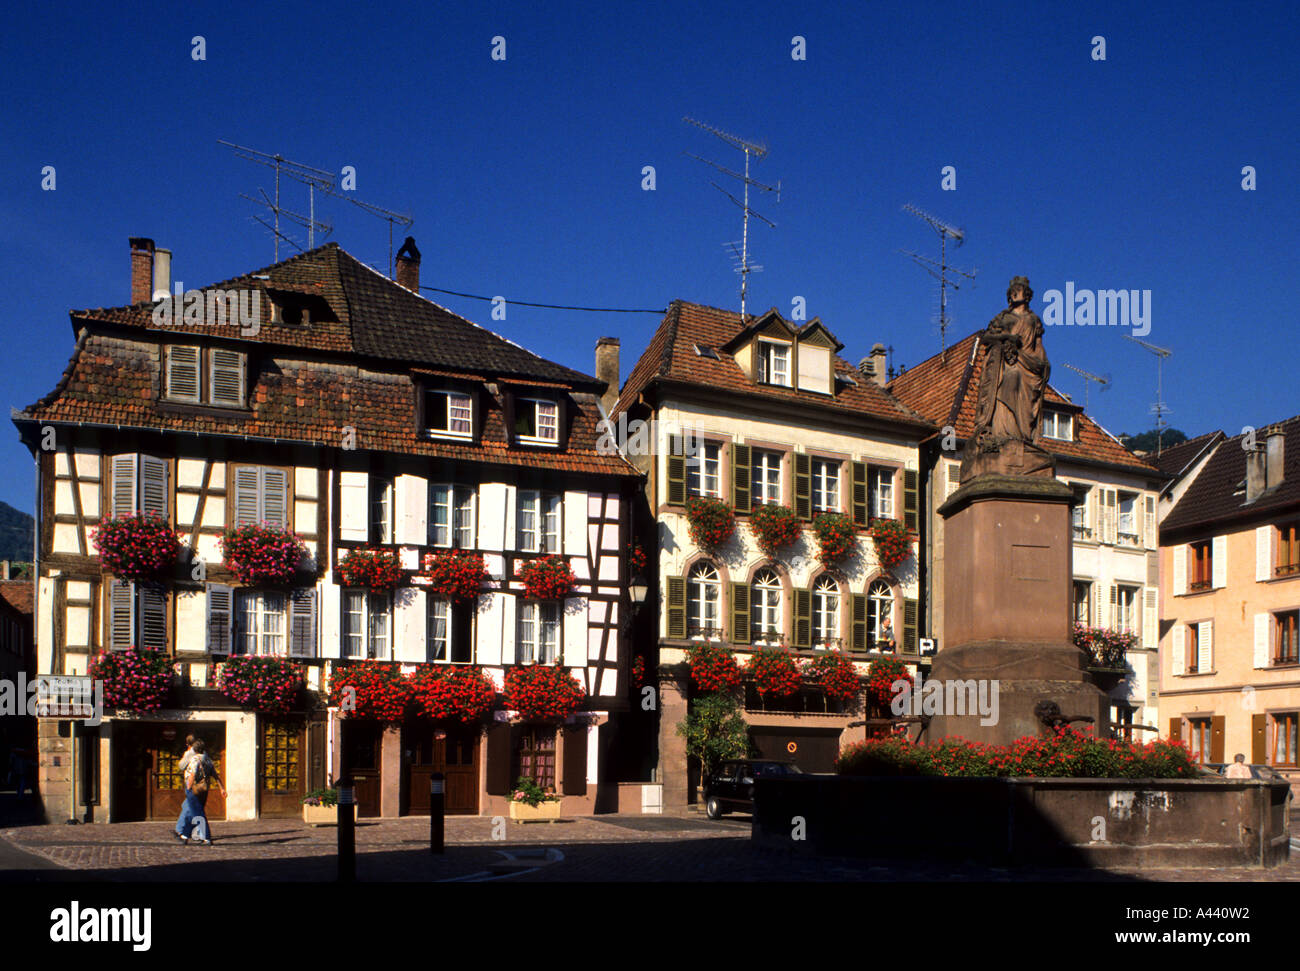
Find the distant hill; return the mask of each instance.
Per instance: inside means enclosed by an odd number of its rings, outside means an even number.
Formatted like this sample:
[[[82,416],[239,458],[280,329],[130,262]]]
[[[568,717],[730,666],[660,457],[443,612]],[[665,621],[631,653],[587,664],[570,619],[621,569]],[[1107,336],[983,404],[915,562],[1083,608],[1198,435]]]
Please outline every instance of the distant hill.
[[[30,562],[32,558],[34,530],[34,517],[0,501],[0,560],[9,560],[19,562]]]
[[[1157,446],[1158,433],[1155,429],[1136,435],[1121,434],[1118,439],[1130,450],[1136,452],[1150,452],[1155,450]],[[1173,428],[1166,428],[1160,442],[1163,447],[1170,447],[1187,440],[1187,436],[1180,430]]]

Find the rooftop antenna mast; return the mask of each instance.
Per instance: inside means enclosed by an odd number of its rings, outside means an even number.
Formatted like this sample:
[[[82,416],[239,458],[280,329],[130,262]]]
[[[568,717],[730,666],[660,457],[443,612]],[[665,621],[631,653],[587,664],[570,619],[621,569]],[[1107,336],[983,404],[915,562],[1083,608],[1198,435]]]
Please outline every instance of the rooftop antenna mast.
[[[946,263],[946,245],[949,238],[954,239],[958,248],[965,242],[965,232],[910,204],[905,204],[902,208],[926,222],[939,235],[941,243],[941,257],[938,262],[911,251],[899,250],[940,281],[940,320],[941,352],[946,363],[946,331],[950,322],[947,313],[947,300],[946,291],[949,286],[955,291],[959,289],[958,281],[949,278],[949,273],[956,273],[972,281],[979,270],[966,271]]]
[[[1172,350],[1155,345],[1127,335],[1122,335],[1127,339],[1143,347],[1158,357],[1157,373],[1157,390],[1156,401],[1149,410],[1156,418],[1157,442],[1157,458],[1161,454],[1163,432],[1167,425],[1163,416],[1173,412],[1163,403],[1162,388],[1162,366],[1164,360],[1172,355]]]
[[[316,220],[314,214],[314,194],[316,190],[328,191],[333,187],[334,177],[332,173],[315,167],[289,160],[278,154],[269,154],[219,139],[219,143],[233,149],[238,157],[275,169],[275,194],[273,200],[262,190],[262,201],[241,193],[242,197],[270,209],[274,217],[274,225],[269,225],[258,217],[253,217],[272,230],[274,242],[274,262],[279,262],[278,253],[281,238],[301,250],[293,240],[280,231],[280,218],[282,213],[292,221],[304,226],[308,232],[308,249],[314,248],[314,234],[318,228],[327,236],[332,230],[333,226]],[[309,186],[309,212],[306,217],[280,206],[280,183],[281,175]]]
[[[683,153],[702,162],[743,183],[743,199],[738,199],[713,181],[709,182],[743,211],[742,238],[738,254],[735,243],[723,244],[730,248],[738,261],[736,271],[741,277],[741,321],[745,320],[747,294],[747,278],[750,272],[762,271],[762,266],[749,264],[748,255],[748,227],[751,214],[775,229],[776,224],[748,206],[750,186],[760,191],[776,192],[779,204],[780,182],[775,186],[767,185],[752,179],[749,174],[751,156],[756,160],[764,158],[768,153],[766,146],[758,143],[753,143],[689,117],[684,117],[683,121],[710,133],[745,153],[745,165],[743,173],[733,171],[702,157],[688,153]]]
[[[1077,373],[1085,378],[1085,413],[1088,413],[1088,402],[1090,386],[1090,382],[1095,382],[1099,384],[1103,393],[1111,386],[1111,379],[1109,373],[1105,376],[1099,376],[1067,363],[1063,362],[1063,366]]]
[[[388,224],[388,277],[393,278],[393,230],[394,224],[399,224],[405,229],[409,229],[414,223],[413,218],[408,214],[391,210],[356,199],[338,189],[332,187],[325,192],[334,197],[341,198],[365,212],[385,220]]]

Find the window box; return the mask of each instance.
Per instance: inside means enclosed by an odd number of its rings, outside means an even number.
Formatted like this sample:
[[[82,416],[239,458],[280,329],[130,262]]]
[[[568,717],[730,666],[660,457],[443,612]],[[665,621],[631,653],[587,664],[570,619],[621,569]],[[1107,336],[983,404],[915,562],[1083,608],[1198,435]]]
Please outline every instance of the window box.
[[[544,800],[535,806],[531,806],[524,802],[511,799],[509,803],[509,818],[519,823],[538,822],[553,822],[561,818],[562,801],[558,798],[549,800]]]
[[[304,823],[313,826],[337,825],[338,817],[338,809],[337,805],[324,806],[303,804],[302,813]]]

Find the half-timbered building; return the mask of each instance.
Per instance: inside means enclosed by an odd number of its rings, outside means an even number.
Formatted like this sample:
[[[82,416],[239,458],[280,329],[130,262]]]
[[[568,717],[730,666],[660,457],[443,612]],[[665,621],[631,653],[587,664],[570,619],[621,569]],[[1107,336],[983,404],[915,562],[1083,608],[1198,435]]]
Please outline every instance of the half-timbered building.
[[[894,398],[868,374],[838,357],[842,344],[819,319],[795,324],[773,310],[755,317],[676,300],[633,369],[616,405],[617,431],[631,461],[646,474],[644,517],[657,525],[656,576],[660,606],[656,639],[659,693],[658,772],[665,808],[686,805],[697,783],[678,730],[696,693],[684,661],[693,645],[710,642],[728,646],[739,662],[763,647],[786,647],[804,660],[835,649],[851,656],[859,673],[892,642],[914,672],[919,667],[918,608],[920,595],[915,548],[902,565],[882,566],[865,531],[871,520],[899,520],[912,530],[918,528],[918,444],[934,427]],[[763,755],[797,763],[808,771],[832,771],[841,743],[865,737],[862,701],[842,703],[810,686],[782,699],[765,696],[747,681],[742,709],[754,745]],[[736,530],[722,546],[710,549],[691,540],[687,503],[695,496],[720,499],[734,510]],[[799,517],[799,538],[771,555],[760,549],[750,522],[753,510],[764,505],[786,506]],[[824,511],[852,518],[854,550],[843,562],[823,566],[811,524]]]
[[[47,717],[39,726],[42,789],[48,817],[111,821],[175,817],[184,791],[176,767],[187,733],[204,738],[227,783],[228,803],[214,790],[207,808],[215,819],[297,814],[303,792],[334,781],[346,756],[356,781],[362,817],[428,812],[430,774],[444,772],[450,813],[498,813],[521,774],[562,794],[565,813],[594,812],[598,791],[612,782],[602,770],[608,730],[627,705],[629,666],[623,647],[625,530],[636,473],[621,457],[596,450],[603,382],[541,357],[419,296],[419,254],[410,238],[399,254],[394,282],[330,244],[163,305],[171,256],[146,239],[131,240],[132,304],[71,313],[76,347],[53,391],[13,417],[36,460],[39,485],[37,589],[38,671],[81,676],[96,654],[138,647],[167,651],[179,676],[165,708],[144,713],[110,712],[100,726]],[[562,724],[521,722],[514,711],[495,710],[485,726],[415,720],[392,724],[345,717],[324,703],[331,674],[341,666],[387,660],[410,672],[420,665],[480,665],[498,687],[512,664],[556,664],[576,675],[588,692],[585,708]],[[92,537],[97,524],[138,510],[163,516],[180,536],[183,550],[172,575],[159,584],[135,584],[105,572]],[[287,657],[304,665],[308,689],[293,712],[273,717],[235,704],[214,688],[214,665],[234,655]],[[220,541],[227,528],[264,522],[296,533],[309,553],[289,587],[241,584],[223,561]],[[482,553],[491,578],[467,604],[440,599],[418,581],[424,555],[453,549]],[[379,547],[397,554],[404,577],[388,594],[345,586],[337,566],[350,548]],[[522,561],[550,553],[568,561],[578,582],[562,601],[527,600],[517,574]]]

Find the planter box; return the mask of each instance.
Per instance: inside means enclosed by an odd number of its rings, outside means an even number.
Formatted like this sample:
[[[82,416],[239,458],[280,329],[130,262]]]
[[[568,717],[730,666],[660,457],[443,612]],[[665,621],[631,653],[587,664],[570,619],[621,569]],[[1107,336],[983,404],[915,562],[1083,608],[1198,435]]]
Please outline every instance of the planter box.
[[[509,805],[509,814],[510,818],[520,823],[545,821],[552,822],[559,819],[562,802],[559,800],[542,801],[535,807],[523,803],[511,801]]]
[[[337,825],[337,806],[315,806],[303,804],[302,808],[304,822],[313,826],[332,825]]]

